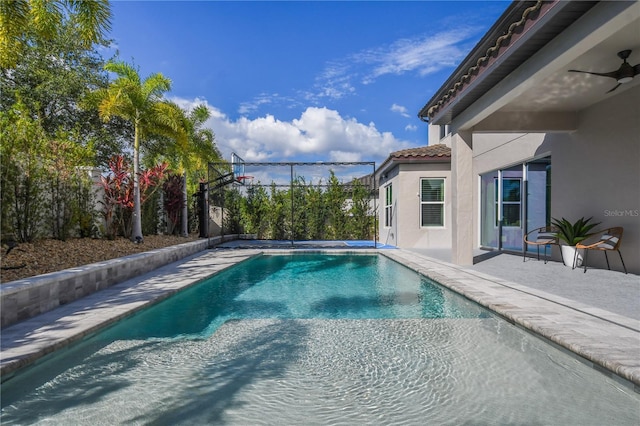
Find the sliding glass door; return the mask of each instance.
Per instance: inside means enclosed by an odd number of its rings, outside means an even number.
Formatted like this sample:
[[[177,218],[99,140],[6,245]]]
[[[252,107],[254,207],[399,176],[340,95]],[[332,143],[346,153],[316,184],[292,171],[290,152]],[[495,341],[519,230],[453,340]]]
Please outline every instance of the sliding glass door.
[[[537,160],[498,170],[481,175],[481,246],[501,250],[521,251],[523,247],[523,236],[528,230],[549,224],[550,218],[550,156]]]

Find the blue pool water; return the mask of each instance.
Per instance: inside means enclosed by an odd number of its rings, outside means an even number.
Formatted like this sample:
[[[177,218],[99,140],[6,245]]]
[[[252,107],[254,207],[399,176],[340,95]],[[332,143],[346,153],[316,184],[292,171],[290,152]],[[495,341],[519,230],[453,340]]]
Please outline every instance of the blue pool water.
[[[418,274],[380,255],[296,255],[262,256],[239,265],[119,323],[2,384],[2,424],[311,424],[574,424],[578,425],[636,424],[640,416],[640,398],[633,391]]]
[[[296,254],[285,256],[260,256],[212,278],[207,282],[185,291],[110,330],[109,335],[112,339],[193,337],[205,338],[211,335],[225,322],[232,319],[289,318],[309,319],[313,318],[342,319],[478,317],[487,313],[476,305],[450,293],[446,298],[442,288],[429,280],[387,258],[374,255],[336,255]]]

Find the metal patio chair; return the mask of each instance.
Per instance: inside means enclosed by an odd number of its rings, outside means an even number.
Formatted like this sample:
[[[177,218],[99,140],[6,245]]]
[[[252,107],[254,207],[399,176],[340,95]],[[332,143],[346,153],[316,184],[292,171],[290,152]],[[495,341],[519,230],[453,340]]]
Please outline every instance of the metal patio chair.
[[[621,260],[625,274],[628,274],[620,251],[620,247],[623,231],[623,227],[612,227],[602,231],[598,240],[592,243],[588,243],[583,242],[576,245],[576,258],[579,249],[584,249],[584,259],[583,264],[585,274],[587,269],[587,255],[590,250],[604,251],[608,269],[611,269],[608,259],[607,252],[610,251],[617,251]]]
[[[540,260],[540,255],[539,250],[540,246],[544,246],[544,263],[546,264],[548,260],[546,252],[547,246],[554,245],[559,245],[559,239],[557,234],[559,230],[556,226],[544,226],[532,230],[524,235],[523,263],[526,259],[526,256],[528,245],[534,245],[537,249],[537,259]]]

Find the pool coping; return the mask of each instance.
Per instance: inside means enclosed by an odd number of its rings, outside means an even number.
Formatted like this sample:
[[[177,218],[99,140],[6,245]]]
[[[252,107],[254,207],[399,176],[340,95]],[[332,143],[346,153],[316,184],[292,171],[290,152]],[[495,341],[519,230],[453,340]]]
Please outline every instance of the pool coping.
[[[398,262],[435,281],[439,284],[473,301],[499,315],[511,323],[521,327],[561,349],[575,356],[584,363],[630,387],[640,394],[640,332],[636,320],[514,283],[412,252],[401,250],[380,252],[380,254]]]
[[[18,370],[41,360],[47,355],[101,330],[117,321],[241,262],[259,255],[299,253],[303,252],[332,253],[379,254],[400,263],[498,314],[510,322],[523,328],[580,358],[583,362],[640,392],[640,331],[634,328],[633,320],[612,313],[583,306],[557,296],[527,291],[527,288],[405,250],[382,250],[370,248],[306,249],[233,249],[217,248],[195,254],[37,316],[2,329],[1,341],[0,374],[2,381],[9,379]]]

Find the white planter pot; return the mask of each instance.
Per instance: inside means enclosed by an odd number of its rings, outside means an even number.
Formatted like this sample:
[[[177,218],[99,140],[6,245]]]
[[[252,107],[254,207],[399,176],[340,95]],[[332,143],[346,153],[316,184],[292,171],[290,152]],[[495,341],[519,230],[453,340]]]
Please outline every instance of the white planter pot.
[[[560,245],[560,249],[561,247],[563,261],[565,266],[572,267],[578,267],[582,266],[583,262],[584,249],[578,250],[578,254],[576,258],[576,250],[575,246]],[[573,264],[575,259],[575,265]]]

